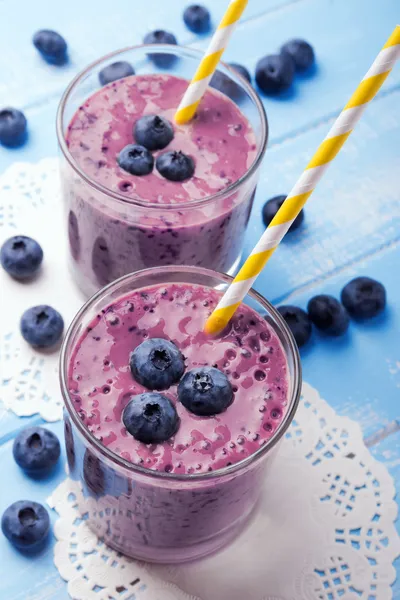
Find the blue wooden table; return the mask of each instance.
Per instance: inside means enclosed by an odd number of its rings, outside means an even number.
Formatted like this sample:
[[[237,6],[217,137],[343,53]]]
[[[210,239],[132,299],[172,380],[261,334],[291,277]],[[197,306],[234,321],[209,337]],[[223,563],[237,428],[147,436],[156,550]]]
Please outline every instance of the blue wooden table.
[[[389,306],[384,316],[361,326],[353,323],[347,336],[331,341],[314,333],[312,342],[302,351],[304,376],[338,412],[359,421],[372,454],[385,463],[400,489],[400,275],[400,64],[395,69],[307,205],[305,225],[281,245],[255,286],[276,304],[287,300],[304,307],[312,295],[324,292],[338,296],[343,285],[354,276],[365,273],[383,282],[387,289]],[[253,71],[259,56],[275,52],[289,37],[303,37],[314,45],[318,62],[315,74],[296,79],[294,87],[284,98],[264,99],[270,126],[270,138],[247,237],[246,254],[263,230],[260,212],[263,201],[274,195],[287,193],[394,27],[400,19],[400,0],[251,0],[224,58],[244,64]],[[0,147],[0,174],[15,161],[35,162],[44,157],[56,155],[55,113],[62,91],[73,76],[88,63],[111,50],[140,42],[147,31],[162,27],[174,31],[180,43],[205,48],[208,37],[198,37],[188,31],[181,20],[185,0],[118,1],[113,3],[106,0],[58,2],[51,0],[18,3],[11,0],[0,0],[0,107],[11,104],[24,110],[29,121],[29,141],[17,151]],[[0,598],[6,600],[58,600],[67,598],[66,587],[53,565],[52,543],[34,561],[17,553],[0,535]],[[25,478],[11,458],[11,443],[19,429],[28,424],[42,422],[37,416],[22,419],[0,408],[0,454],[1,476],[0,511],[16,499],[27,498],[43,501],[64,477],[62,466],[47,480],[39,482]],[[45,64],[32,47],[31,36],[39,28],[53,28],[63,33],[70,46],[70,63],[59,69]],[[227,0],[206,0],[216,25],[224,10]],[[393,596],[400,599],[400,577],[394,587]],[[61,423],[49,426],[61,436]]]

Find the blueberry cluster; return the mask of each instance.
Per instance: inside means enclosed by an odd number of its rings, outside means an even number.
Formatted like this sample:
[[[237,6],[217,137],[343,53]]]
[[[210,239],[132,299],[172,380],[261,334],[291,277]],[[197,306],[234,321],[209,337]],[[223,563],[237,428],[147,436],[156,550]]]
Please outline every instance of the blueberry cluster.
[[[132,375],[136,381],[151,391],[132,396],[124,409],[122,417],[123,423],[129,433],[138,440],[147,444],[164,442],[174,435],[179,427],[179,418],[175,407],[171,400],[159,392],[177,384],[178,399],[187,410],[199,416],[213,416],[226,410],[233,400],[233,392],[230,382],[224,373],[213,367],[206,366],[192,369],[185,373],[184,357],[173,342],[159,338],[155,338],[144,341],[132,352],[130,358],[130,368]]]
[[[43,260],[43,251],[40,245],[33,239],[27,236],[17,235],[6,240],[0,248],[0,262],[5,271],[16,280],[23,281],[31,280],[38,274]],[[27,342],[37,348],[48,348],[54,346],[61,338],[64,327],[64,322],[61,314],[49,305],[39,305],[26,310],[21,318],[20,327],[22,335]]]
[[[357,320],[364,320],[372,318],[381,313],[386,305],[386,290],[380,282],[368,277],[357,277],[345,285],[341,293],[341,302],[332,296],[323,294],[311,298],[307,306],[307,312],[297,306],[289,305],[279,306],[278,310],[288,325],[299,347],[303,346],[310,338],[313,324],[322,332],[330,336],[340,336],[347,331],[351,317]]]
[[[258,86],[263,93],[273,95],[278,94],[288,89],[292,84],[294,79],[295,73],[303,73],[310,70],[315,62],[315,56],[313,48],[307,41],[300,39],[294,39],[285,43],[281,48],[279,54],[269,55],[263,57],[257,62],[255,78]]]
[[[26,500],[21,500],[13,503],[5,510],[2,516],[1,526],[3,534],[17,548],[24,551],[36,551],[42,548],[48,536],[50,525],[49,515],[45,507],[39,503]],[[48,474],[56,465],[60,456],[60,444],[57,436],[49,430],[42,427],[30,427],[23,430],[16,436],[13,446],[13,456],[19,467],[28,475],[34,477],[42,477]]]
[[[172,123],[164,117],[156,115],[145,115],[136,122],[133,129],[133,136],[136,142],[135,144],[129,144],[122,149],[117,157],[117,161],[120,167],[132,175],[139,176],[147,175],[152,172],[155,163],[158,172],[165,178],[171,181],[181,182],[193,176],[195,168],[194,159],[180,151],[169,151],[159,154],[155,161],[151,152],[164,149],[174,139],[174,131]]]

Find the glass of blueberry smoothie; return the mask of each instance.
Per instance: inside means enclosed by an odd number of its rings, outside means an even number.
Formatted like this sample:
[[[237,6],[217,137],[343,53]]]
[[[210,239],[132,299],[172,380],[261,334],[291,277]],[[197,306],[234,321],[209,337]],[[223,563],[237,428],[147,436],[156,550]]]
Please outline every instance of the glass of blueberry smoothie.
[[[174,114],[202,55],[199,51],[179,46],[162,45],[129,48],[106,56],[90,66],[73,80],[61,100],[57,118],[58,139],[61,152],[61,176],[73,274],[81,290],[88,296],[117,278],[140,269],[166,265],[194,265],[232,273],[240,261],[243,238],[251,210],[259,168],[267,144],[268,128],[262,103],[249,83],[237,72],[222,64],[213,81],[220,90],[210,86],[192,123],[177,126],[174,122]]]
[[[215,339],[203,333],[204,323],[232,278],[203,268],[169,266],[145,270],[123,277],[96,293],[77,314],[64,341],[61,358],[61,387],[65,405],[65,436],[70,475],[81,483],[86,500],[82,509],[87,515],[87,524],[113,548],[133,557],[154,562],[179,562],[203,556],[223,546],[242,529],[255,507],[277,445],[293,418],[300,397],[301,371],[297,347],[285,323],[276,310],[260,295],[251,290],[226,329]]]

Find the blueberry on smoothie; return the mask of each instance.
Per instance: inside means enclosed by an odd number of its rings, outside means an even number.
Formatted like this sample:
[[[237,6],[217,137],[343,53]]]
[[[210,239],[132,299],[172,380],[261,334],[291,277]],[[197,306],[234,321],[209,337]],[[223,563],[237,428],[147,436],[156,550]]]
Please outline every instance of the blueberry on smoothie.
[[[130,367],[132,375],[137,382],[151,390],[164,390],[179,381],[185,371],[184,359],[178,348],[170,341],[159,338],[155,338],[143,341],[130,355]]]
[[[268,227],[272,220],[275,216],[279,209],[282,205],[286,198],[286,195],[279,195],[268,200],[264,205],[262,209],[262,215],[263,221],[265,226]],[[304,213],[303,209],[302,209],[288,230],[291,232],[297,229],[302,223],[304,219]]]
[[[42,263],[43,257],[43,251],[40,245],[33,239],[27,236],[13,236],[4,242],[0,251],[0,261],[2,266],[7,273],[16,279],[22,280],[30,278],[37,273]]]
[[[27,124],[26,116],[19,110],[11,107],[7,107],[0,110],[0,143],[6,146],[13,147],[21,145],[26,140]]]
[[[177,40],[175,36],[171,33],[164,30],[156,30],[145,35],[144,40],[144,44],[162,44],[177,45]],[[175,60],[175,55],[171,54],[166,54],[163,52],[148,53],[149,58],[153,61],[156,66],[163,68],[167,68],[172,65]]]
[[[300,308],[292,305],[283,305],[277,308],[279,312],[286,322],[293,335],[298,346],[299,347],[303,346],[310,338],[312,330],[312,323],[307,313]]]
[[[64,322],[62,317],[58,311],[51,307],[46,305],[40,305],[31,308],[25,311],[21,318],[20,325],[21,333],[26,342],[35,347],[42,348],[47,348],[56,344],[60,339],[62,335],[64,327]]]
[[[67,58],[67,45],[65,39],[57,32],[50,30],[40,30],[33,35],[33,44],[47,62],[54,64],[62,64],[66,62]]]
[[[229,66],[235,70],[245,79],[250,83],[251,81],[251,76],[247,68],[241,64],[235,63],[231,62],[233,63],[229,63]]]
[[[122,78],[130,76],[135,74],[135,71],[131,64],[126,61],[117,61],[103,68],[99,73],[99,80],[102,86]]]
[[[178,386],[178,398],[187,410],[199,416],[210,416],[221,413],[226,410],[233,400],[233,392],[231,384],[225,374],[216,368],[207,366],[193,369],[187,372],[181,380]]]
[[[169,151],[159,155],[156,160],[156,167],[159,173],[165,178],[172,181],[182,182],[192,177],[195,170],[195,164],[193,159],[189,156],[180,151]]]
[[[183,14],[183,18],[184,22],[189,29],[195,33],[202,33],[207,32],[210,28],[210,14],[207,8],[202,5],[194,4],[186,8]]]
[[[171,122],[161,116],[155,115],[145,115],[136,121],[133,131],[134,137],[137,143],[152,151],[164,149],[172,140],[174,136],[174,130]]]
[[[166,397],[158,393],[145,393],[133,396],[125,408],[122,416],[123,422],[128,432],[136,439],[146,444],[159,443],[166,441],[175,434],[179,426],[179,418],[175,408],[171,401]]]
[[[357,277],[349,282],[343,289],[341,293],[341,300],[350,315],[355,318],[364,319],[372,318],[382,312],[386,304],[386,291],[384,287],[380,282],[368,277]]]
[[[12,503],[3,513],[1,525],[3,534],[14,546],[20,549],[31,549],[38,546],[44,541],[48,534],[50,527],[50,521],[48,513],[44,506],[36,502],[26,500],[23,500]]]
[[[289,88],[293,81],[295,71],[294,62],[290,57],[284,54],[278,55],[269,55],[264,57],[259,60],[256,66],[256,70],[255,79],[260,90],[266,94],[277,94]]]
[[[309,43],[301,39],[292,39],[284,44],[281,48],[281,54],[284,54],[290,57],[294,63],[296,71],[302,72],[310,68],[315,63],[315,56],[313,48]]]
[[[329,335],[337,336],[341,335],[347,331],[349,324],[349,317],[347,311],[339,301],[332,296],[323,294],[312,297],[307,306],[308,315],[315,326],[322,331]]]
[[[118,155],[117,158],[118,165],[124,170],[132,175],[141,176],[147,175],[152,172],[154,164],[154,158],[147,148],[138,144],[129,144],[122,149]]]
[[[30,427],[21,431],[14,440],[13,449],[13,455],[15,460],[19,467],[28,473],[33,474],[39,474],[51,469],[58,461],[60,454],[60,444],[56,435],[50,431],[42,427]]]

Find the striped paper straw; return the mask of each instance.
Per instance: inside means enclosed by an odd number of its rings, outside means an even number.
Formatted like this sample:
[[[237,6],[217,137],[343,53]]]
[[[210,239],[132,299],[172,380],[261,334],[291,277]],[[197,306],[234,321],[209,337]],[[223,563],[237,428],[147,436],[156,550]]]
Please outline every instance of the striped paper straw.
[[[186,123],[192,119],[214,73],[236,25],[249,1],[247,0],[232,0],[229,5],[224,15],[196,72],[183,97],[175,115],[175,121],[178,125]]]
[[[219,332],[226,326],[245,296],[310,196],[329,165],[338,153],[349,136],[369,102],[373,99],[385,80],[400,55],[400,26],[396,26],[393,32],[363,79],[340,114],[326,137],[319,147],[311,160],[257,244],[217,306],[206,322],[205,329],[206,333],[215,334]]]

